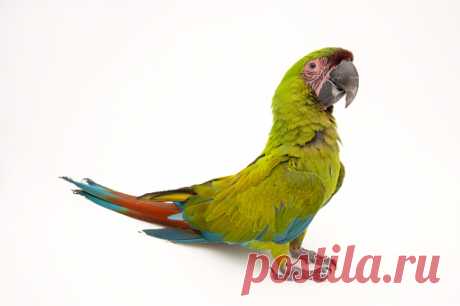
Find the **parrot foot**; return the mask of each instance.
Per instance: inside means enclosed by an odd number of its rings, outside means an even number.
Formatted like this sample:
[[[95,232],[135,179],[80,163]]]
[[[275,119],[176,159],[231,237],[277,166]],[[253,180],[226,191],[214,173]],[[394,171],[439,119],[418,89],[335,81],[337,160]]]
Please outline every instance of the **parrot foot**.
[[[317,254],[315,251],[302,248],[298,248],[298,249],[291,250],[290,253],[293,258],[297,259],[302,255],[303,255],[307,256],[309,263],[310,263],[314,264],[317,256]]]
[[[302,248],[295,250],[291,250],[291,255],[295,260],[308,261],[302,264],[301,267],[293,266],[288,280],[301,281],[301,280],[305,281],[307,279],[313,279],[314,281],[321,282],[326,280],[330,273],[334,273],[337,264],[336,261],[329,257],[318,254],[314,251]],[[312,272],[304,269],[309,266],[314,264],[314,268]]]

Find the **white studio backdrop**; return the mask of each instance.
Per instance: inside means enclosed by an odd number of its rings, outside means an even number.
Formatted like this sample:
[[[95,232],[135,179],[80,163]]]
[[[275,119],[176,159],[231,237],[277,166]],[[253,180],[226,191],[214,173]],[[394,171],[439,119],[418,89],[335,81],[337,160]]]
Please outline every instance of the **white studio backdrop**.
[[[459,161],[459,34],[460,5],[455,1],[232,1],[110,1],[1,1],[0,6],[0,191],[1,201],[0,304],[6,305],[286,305],[322,303],[348,305],[457,305],[459,297]],[[342,102],[337,105],[335,112],[343,144],[341,155],[348,171],[341,191],[313,222],[303,246],[313,249],[324,246],[357,244],[357,253],[382,255],[384,269],[392,271],[398,255],[441,255],[438,284],[419,284],[413,281],[411,268],[402,284],[365,284],[265,283],[253,285],[249,296],[240,297],[247,251],[236,248],[181,246],[150,238],[137,232],[153,226],[105,210],[71,194],[71,187],[57,176],[87,177],[131,195],[183,186],[234,173],[249,163],[262,151],[271,123],[270,99],[284,72],[302,55],[324,46],[339,46],[353,51],[360,76],[360,90],[353,105],[344,111]]]

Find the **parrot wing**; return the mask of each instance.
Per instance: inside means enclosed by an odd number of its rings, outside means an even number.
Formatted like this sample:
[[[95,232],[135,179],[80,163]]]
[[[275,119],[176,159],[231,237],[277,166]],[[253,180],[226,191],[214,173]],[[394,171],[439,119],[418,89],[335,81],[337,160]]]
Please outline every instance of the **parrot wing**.
[[[342,185],[345,175],[345,168],[342,162],[340,162],[340,166],[339,175],[337,181],[335,190],[326,202],[320,206],[322,207],[326,206],[335,194],[338,192]]]
[[[295,169],[296,158],[285,155],[262,155],[253,163],[236,175],[206,182],[207,183],[191,187],[197,193],[186,201],[183,217],[194,228],[200,231],[207,240],[235,243],[243,243],[255,240],[283,243],[293,239],[303,232],[310,222],[324,200],[324,186],[319,177],[310,172],[300,171]]]
[[[345,175],[345,168],[342,162],[340,162],[340,169],[339,176],[337,182],[336,188],[334,192],[331,197],[335,195],[338,192],[342,185]]]

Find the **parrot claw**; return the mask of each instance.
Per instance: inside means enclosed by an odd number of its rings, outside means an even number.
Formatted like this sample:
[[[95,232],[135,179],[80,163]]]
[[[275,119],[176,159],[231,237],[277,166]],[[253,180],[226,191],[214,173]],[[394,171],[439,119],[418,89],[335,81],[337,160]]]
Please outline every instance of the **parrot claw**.
[[[317,281],[325,281],[329,275],[330,273],[334,273],[336,266],[336,262],[329,257],[323,257],[322,264],[320,268],[316,269],[313,273],[313,278]]]
[[[292,250],[291,251],[291,256],[296,259],[297,259],[302,255],[307,255],[309,262],[309,263],[314,264],[316,259],[317,255],[315,251],[302,248],[298,248],[300,249]]]
[[[308,279],[312,279],[318,282],[321,282],[326,280],[329,274],[334,272],[337,264],[335,260],[329,257],[325,256],[319,255],[314,251],[302,248],[300,248],[297,250],[291,251],[291,256],[293,256],[297,261],[301,255],[306,255],[308,259],[308,265],[314,265],[314,270],[308,273]],[[302,268],[295,266],[293,266],[290,274],[287,280],[293,281],[299,281],[299,276],[306,272],[302,270]],[[321,262],[321,266],[319,267],[316,266],[316,262]]]

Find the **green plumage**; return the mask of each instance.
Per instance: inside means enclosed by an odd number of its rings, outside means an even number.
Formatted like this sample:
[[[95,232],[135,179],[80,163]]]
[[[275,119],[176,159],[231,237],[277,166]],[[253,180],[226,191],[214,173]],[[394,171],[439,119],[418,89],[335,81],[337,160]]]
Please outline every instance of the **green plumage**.
[[[185,191],[166,194],[147,194],[141,198],[153,200],[181,200],[184,204],[183,219],[207,239],[240,244],[259,250],[270,250],[274,256],[289,253],[289,245],[298,247],[312,218],[340,187],[344,176],[344,170],[339,158],[339,139],[334,118],[330,112],[321,107],[312,89],[302,78],[302,72],[306,63],[312,60],[331,56],[340,49],[326,48],[312,53],[302,58],[288,70],[275,92],[272,103],[273,117],[273,124],[266,147],[256,160],[237,174],[213,180],[203,184],[195,185]]]

